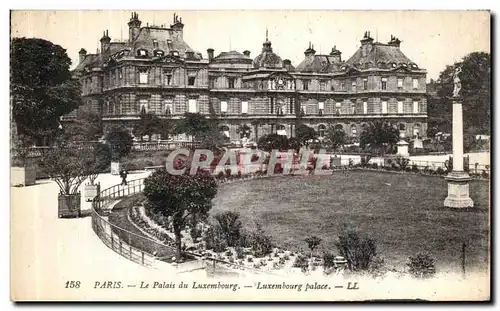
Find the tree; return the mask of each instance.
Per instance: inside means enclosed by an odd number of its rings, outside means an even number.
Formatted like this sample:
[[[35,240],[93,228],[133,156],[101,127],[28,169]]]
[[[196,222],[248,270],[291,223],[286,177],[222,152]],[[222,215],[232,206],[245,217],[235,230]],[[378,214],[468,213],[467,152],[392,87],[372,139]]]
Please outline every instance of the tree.
[[[133,131],[135,136],[139,136],[141,141],[145,135],[149,136],[148,140],[151,141],[152,134],[158,133],[160,126],[160,122],[159,118],[155,115],[151,113],[146,113],[145,111],[141,111],[139,123],[135,126]]]
[[[178,175],[171,175],[164,169],[156,171],[144,181],[144,194],[147,199],[146,207],[153,212],[166,217],[171,217],[175,236],[175,240],[177,251],[176,261],[181,263],[182,257],[182,237],[181,232],[184,228],[190,216],[195,214],[203,216],[206,216],[212,207],[212,200],[215,196],[217,192],[217,185],[214,178],[206,174],[188,175],[190,174]]]
[[[239,213],[230,211],[226,211],[228,212],[219,213],[214,216],[217,221],[218,225],[222,232],[225,238],[226,242],[228,246],[236,246],[236,245],[240,238],[240,231],[242,226],[242,222],[239,218]]]
[[[387,148],[392,148],[397,142],[399,138],[399,131],[394,127],[388,123],[378,121],[380,122],[370,123],[368,128],[363,131],[360,136],[360,147],[363,148],[369,147],[371,151],[379,155],[385,154]]]
[[[453,73],[457,67],[461,66],[462,70],[460,76],[462,87],[461,95],[463,100],[464,131],[476,134],[489,134],[491,130],[491,89],[490,85],[491,81],[491,65],[490,54],[483,52],[473,52],[464,57],[461,61],[452,65],[448,65],[440,74],[437,84],[437,95],[442,98],[450,99],[452,95],[454,86],[453,79]],[[443,102],[435,109],[431,106],[428,114],[434,116],[445,113],[451,120],[450,101]]]
[[[118,161],[122,158],[126,156],[131,153],[133,143],[133,139],[129,132],[125,129],[121,127],[116,126],[111,128],[105,138],[106,141],[109,145],[111,149],[111,155],[112,161]]]
[[[323,141],[323,144],[328,148],[332,148],[335,152],[340,147],[347,143],[347,135],[344,130],[342,126],[337,126],[329,125],[328,129],[327,129],[325,137]]]
[[[71,142],[71,140],[66,134],[61,134],[56,137],[54,146],[46,149],[42,152],[42,157],[41,166],[51,179],[52,177],[60,189],[60,194],[67,195],[76,194],[80,186],[89,174],[89,170],[88,165],[90,152],[87,150],[81,150],[82,146],[78,146]]]
[[[242,124],[237,129],[237,133],[240,135],[240,139],[247,138],[249,138],[251,133],[251,128],[246,124]]]
[[[71,61],[62,47],[46,40],[33,38],[15,38],[11,40],[10,55],[10,67],[11,71],[10,78],[10,89],[13,106],[13,116],[17,126],[18,133],[29,136],[38,143],[44,143],[57,134],[60,124],[60,117],[69,113],[81,105],[81,86],[77,79],[73,79],[69,70]]]
[[[96,141],[102,136],[103,132],[103,124],[102,119],[99,114],[93,111],[88,107],[81,107],[77,112],[77,116],[66,128],[70,135],[74,139],[78,141]]]
[[[199,139],[205,133],[209,132],[211,129],[211,123],[207,120],[205,116],[199,113],[184,113],[184,117],[175,129],[176,133],[183,133],[192,137],[194,141],[195,138]]]
[[[304,124],[300,124],[295,130],[295,135],[299,140],[301,144],[301,145],[305,145],[308,141],[317,139],[318,135],[318,133],[313,128],[308,126]]]
[[[103,172],[108,169],[109,164],[111,160],[111,151],[109,145],[100,143],[97,143],[91,146],[85,146],[86,148],[82,151],[86,153],[85,160],[85,166],[87,169],[87,174],[91,185],[93,185],[99,174]]]
[[[274,134],[271,134],[265,135],[260,138],[258,142],[258,148],[265,151],[271,151],[276,149],[279,150],[287,150],[289,147],[288,139],[286,136],[273,133]]]

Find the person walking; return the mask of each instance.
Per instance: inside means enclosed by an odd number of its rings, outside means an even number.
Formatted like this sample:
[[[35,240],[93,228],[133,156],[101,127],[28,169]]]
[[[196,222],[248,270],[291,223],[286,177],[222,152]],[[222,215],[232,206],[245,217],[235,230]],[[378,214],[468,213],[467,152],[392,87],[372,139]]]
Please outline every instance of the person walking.
[[[128,172],[124,169],[123,168],[120,172],[120,177],[122,178],[122,182],[121,185],[124,186],[122,185],[127,185],[127,180],[126,180]]]

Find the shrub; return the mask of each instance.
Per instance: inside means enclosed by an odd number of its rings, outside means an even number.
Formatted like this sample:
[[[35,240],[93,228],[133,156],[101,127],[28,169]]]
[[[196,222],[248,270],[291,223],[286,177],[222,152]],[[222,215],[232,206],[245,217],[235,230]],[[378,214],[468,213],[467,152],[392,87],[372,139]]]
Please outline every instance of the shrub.
[[[369,268],[371,262],[376,255],[376,244],[374,240],[368,237],[363,235],[356,231],[345,226],[339,236],[339,240],[336,244],[341,256],[342,256],[347,260],[349,269],[353,271],[366,270]]]
[[[372,166],[373,169],[378,169],[378,164],[377,163],[373,163]]]
[[[221,252],[225,250],[227,246],[227,244],[224,235],[220,229],[220,228],[216,227],[214,228],[209,228],[205,239],[207,249],[211,249],[216,252]]]
[[[411,167],[411,171],[415,173],[418,173],[419,171],[418,166],[415,164],[414,163]]]
[[[325,252],[323,255],[323,265],[325,270],[335,267],[335,263],[334,262],[335,256],[333,253],[329,253]]]
[[[233,256],[233,252],[232,254],[231,250],[227,250],[225,254],[226,256],[231,257]]]
[[[314,251],[319,245],[321,243],[322,239],[316,236],[312,236],[310,237],[309,237],[304,240],[307,244],[311,252],[311,256]]]
[[[409,261],[407,265],[409,269],[409,273],[414,277],[419,278],[428,278],[433,277],[436,271],[434,260],[430,256],[426,254],[420,253],[413,257],[409,257]]]
[[[273,247],[271,239],[268,235],[266,235],[264,230],[261,228],[260,224],[257,225],[257,229],[252,235],[252,248],[254,252],[255,256],[259,257],[267,255],[272,252]]]
[[[249,263],[253,262],[253,257],[248,257],[247,260]]]
[[[481,177],[486,178],[484,179],[489,178],[489,175],[484,169],[481,174]]]
[[[298,255],[295,260],[293,267],[297,268],[306,269],[308,268],[308,261],[306,257],[302,255]]]
[[[239,213],[230,211],[215,214],[215,218],[228,246],[235,246],[240,238],[240,232],[242,224],[239,218]]]
[[[235,249],[236,256],[238,259],[242,259],[244,258],[244,254],[243,250],[240,246],[236,246]]]
[[[198,229],[195,227],[190,229],[190,235],[194,242],[197,238],[201,237],[202,233],[202,231]]]
[[[385,261],[383,258],[379,257],[375,257],[370,264],[368,269],[368,273],[373,277],[375,278],[380,277],[384,277],[386,274],[388,270],[387,266],[385,265]]]
[[[405,171],[409,164],[410,160],[407,158],[403,158],[405,157],[398,156],[397,158],[396,156],[395,162],[397,163],[401,170]]]
[[[435,172],[436,172],[436,174],[440,175],[444,175],[445,173],[446,172],[442,169],[444,168],[438,167]]]

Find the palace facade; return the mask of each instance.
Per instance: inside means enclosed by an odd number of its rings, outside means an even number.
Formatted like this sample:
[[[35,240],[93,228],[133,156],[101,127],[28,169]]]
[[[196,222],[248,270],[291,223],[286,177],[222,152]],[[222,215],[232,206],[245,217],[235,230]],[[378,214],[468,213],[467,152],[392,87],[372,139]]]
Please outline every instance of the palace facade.
[[[384,120],[393,124],[408,138],[425,137],[427,128],[426,71],[406,57],[400,49],[400,40],[392,36],[388,43],[375,42],[367,31],[361,40],[361,47],[346,61],[342,59],[342,53],[334,46],[329,54],[318,55],[310,43],[304,53],[304,60],[296,66],[273,52],[272,44],[266,37],[259,54],[253,57],[248,50],[241,52],[234,51],[222,52],[217,55],[213,49],[207,49],[207,59],[184,41],[182,19],[175,14],[171,25],[148,25],[144,28],[137,13],[133,13],[130,18],[128,40],[117,42],[112,41],[107,30],[102,34],[100,51],[95,54],[89,54],[82,48],[79,53],[79,63],[74,72],[81,80],[84,105],[101,114],[106,127],[119,123],[131,128],[138,122],[141,112],[149,112],[176,122],[187,112],[215,115],[220,119],[220,130],[233,141],[240,139],[244,133],[240,129],[245,125],[251,129],[248,134],[250,141],[272,132],[293,137],[297,124],[303,123],[315,128],[322,137],[329,124],[341,126],[348,135],[355,140],[368,123],[375,120]]]

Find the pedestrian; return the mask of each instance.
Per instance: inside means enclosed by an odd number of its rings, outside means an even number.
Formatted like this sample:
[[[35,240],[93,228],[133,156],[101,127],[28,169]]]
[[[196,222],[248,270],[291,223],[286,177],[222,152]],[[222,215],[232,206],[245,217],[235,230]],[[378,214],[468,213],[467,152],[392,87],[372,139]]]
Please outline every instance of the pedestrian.
[[[127,185],[127,180],[126,180],[128,172],[124,169],[123,168],[120,172],[120,177],[122,178],[122,182],[121,185],[124,186],[122,185]]]

